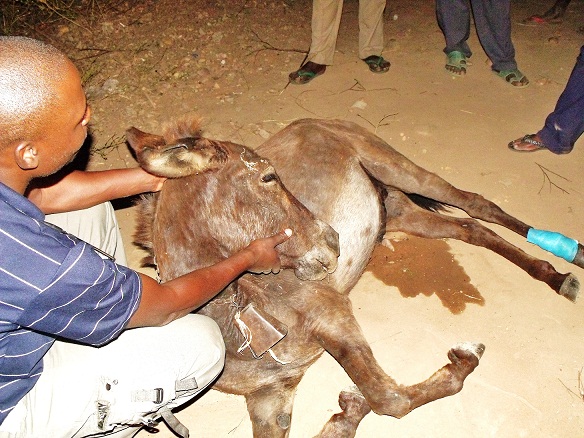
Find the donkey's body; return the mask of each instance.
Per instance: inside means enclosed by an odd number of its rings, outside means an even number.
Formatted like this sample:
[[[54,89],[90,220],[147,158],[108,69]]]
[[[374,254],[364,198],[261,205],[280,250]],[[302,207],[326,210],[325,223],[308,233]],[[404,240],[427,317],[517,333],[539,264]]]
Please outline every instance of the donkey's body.
[[[548,284],[556,292],[574,301],[580,284],[572,274],[560,274],[548,263],[530,256],[507,242],[475,220],[449,217],[420,208],[409,199],[409,195],[417,195],[464,210],[470,217],[501,225],[525,237],[530,226],[505,213],[495,204],[474,193],[461,191],[436,175],[421,168],[393,149],[381,139],[360,126],[347,122],[306,119],[293,123],[264,143],[256,151],[271,161],[286,187],[311,211],[338,231],[341,250],[338,267],[333,275],[334,287],[345,292],[354,286],[371,254],[373,245],[384,232],[399,231],[425,238],[453,238],[490,249],[524,269],[533,277]],[[581,265],[582,245],[575,263]]]
[[[420,384],[402,387],[385,374],[375,359],[353,315],[347,295],[361,276],[374,248],[386,231],[402,231],[425,237],[452,237],[489,248],[517,264],[561,294],[574,298],[579,285],[573,276],[556,272],[550,264],[530,257],[472,219],[456,219],[425,210],[412,203],[407,195],[415,194],[464,209],[470,216],[500,224],[524,235],[530,227],[506,214],[496,206],[477,195],[456,189],[437,176],[416,166],[377,137],[355,124],[339,121],[301,120],[290,125],[258,148],[257,152],[274,164],[287,189],[320,219],[329,224],[339,233],[340,255],[336,270],[331,274],[333,262],[320,262],[328,273],[318,263],[308,262],[312,269],[301,269],[296,262],[288,263],[297,273],[287,270],[277,275],[245,275],[199,311],[217,320],[223,332],[227,348],[226,367],[214,388],[245,396],[256,437],[283,437],[288,435],[295,390],[307,369],[325,350],[339,362],[360,390],[341,393],[340,402],[343,412],[332,417],[320,435],[335,437],[354,436],[359,421],[372,409],[377,413],[401,417],[422,404],[459,392],[466,378],[477,365],[484,347],[479,344],[460,344],[448,353],[451,362]],[[153,252],[163,281],[216,261],[254,238],[271,233],[282,227],[290,227],[303,236],[309,224],[271,214],[268,205],[279,201],[273,196],[243,207],[233,199],[246,182],[225,187],[221,168],[210,173],[167,181],[160,195],[143,205],[144,216],[138,241]],[[237,352],[245,340],[233,321],[237,311],[251,302],[288,325],[288,335],[272,349],[276,357],[287,364],[280,364],[267,355],[257,361],[248,350]],[[155,174],[168,174],[145,162],[153,161],[142,151],[146,149],[157,158],[165,141],[131,135],[130,140],[142,164]],[[228,162],[234,159],[233,144],[213,142],[223,148]],[[318,261],[331,252],[321,248],[308,252]],[[183,146],[177,135],[167,141],[166,150]],[[253,174],[257,165],[247,157],[248,174]],[[324,233],[333,252],[339,249],[328,234]],[[215,211],[210,206],[222,203]]]

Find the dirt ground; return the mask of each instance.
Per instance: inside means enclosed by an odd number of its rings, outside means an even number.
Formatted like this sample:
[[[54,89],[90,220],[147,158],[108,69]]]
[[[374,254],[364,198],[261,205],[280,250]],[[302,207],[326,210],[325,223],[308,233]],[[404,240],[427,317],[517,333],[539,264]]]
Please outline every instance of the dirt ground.
[[[433,1],[390,0],[385,15],[385,55],[393,64],[388,74],[372,74],[357,57],[357,0],[346,0],[334,63],[323,76],[304,86],[287,85],[287,74],[299,67],[310,44],[310,0],[217,2],[161,0],[134,4],[126,11],[110,12],[91,22],[84,20],[39,29],[45,39],[69,52],[82,71],[94,112],[92,170],[136,165],[124,143],[124,130],[131,125],[158,133],[163,121],[191,113],[204,117],[207,136],[239,142],[254,147],[295,119],[307,117],[348,119],[369,128],[421,166],[435,172],[462,189],[478,192],[534,227],[558,231],[576,239],[584,239],[584,193],[580,178],[584,162],[584,146],[580,140],[570,155],[558,156],[545,152],[518,154],[507,150],[508,141],[539,129],[564,87],[582,43],[583,1],[573,1],[562,23],[531,26],[520,23],[524,17],[547,10],[553,0],[512,1],[513,37],[520,69],[532,80],[529,87],[517,90],[492,73],[473,29],[469,42],[475,53],[465,78],[452,77],[444,71],[443,37],[436,23]],[[447,350],[458,341],[481,341],[487,346],[479,368],[468,378],[461,393],[419,408],[401,420],[369,414],[358,429],[357,437],[584,437],[584,385],[579,377],[584,367],[584,300],[572,304],[502,258],[486,250],[458,242],[407,240],[395,243],[395,251],[380,250],[351,295],[355,313],[381,365],[401,384],[420,382],[445,363]],[[290,437],[314,436],[337,408],[337,394],[351,382],[338,364],[326,354],[308,371],[297,392]],[[196,437],[251,437],[251,427],[243,398],[211,391],[177,415]],[[553,263],[561,272],[572,271],[584,281],[584,271],[537,248],[511,232],[491,227],[520,248]],[[139,268],[140,253],[131,243],[135,211],[128,207],[117,210],[132,268]],[[174,436],[161,423],[158,438]]]

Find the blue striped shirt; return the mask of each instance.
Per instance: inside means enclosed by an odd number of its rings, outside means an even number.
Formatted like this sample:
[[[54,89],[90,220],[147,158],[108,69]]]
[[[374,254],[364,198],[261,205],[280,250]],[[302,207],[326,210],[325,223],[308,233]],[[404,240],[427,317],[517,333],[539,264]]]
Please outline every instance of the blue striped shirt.
[[[44,214],[31,202],[0,182],[0,424],[16,404],[34,385],[42,372],[43,367],[42,358],[56,338],[63,338],[90,345],[102,345],[117,337],[126,325],[138,306],[141,294],[141,282],[136,272],[100,257],[90,245],[55,229],[44,222]]]

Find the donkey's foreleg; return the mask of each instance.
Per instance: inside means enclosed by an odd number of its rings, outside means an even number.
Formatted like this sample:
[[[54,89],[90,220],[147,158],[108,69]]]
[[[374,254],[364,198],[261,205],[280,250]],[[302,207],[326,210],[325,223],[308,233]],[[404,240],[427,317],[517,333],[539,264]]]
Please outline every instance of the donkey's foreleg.
[[[351,378],[357,385],[373,411],[381,415],[389,415],[397,418],[401,418],[418,407],[435,400],[456,394],[461,390],[465,379],[479,365],[479,360],[484,350],[484,345],[470,343],[457,345],[448,352],[448,357],[451,362],[444,366],[423,382],[409,386],[399,385],[391,378],[384,373],[375,360],[372,353],[364,339],[353,344],[354,339],[345,339],[341,342],[333,339],[326,340],[323,335],[322,342],[328,352],[337,359]]]
[[[371,410],[371,408],[364,397],[354,384],[352,387],[341,392],[339,396],[339,406],[343,409],[341,413],[334,414],[325,425],[318,435],[313,438],[352,438],[356,435],[356,431],[360,422]]]
[[[260,389],[246,395],[247,408],[251,419],[253,430],[253,436],[256,438],[262,438],[266,437],[275,438],[283,438],[289,435],[294,397],[298,382],[295,378],[294,382],[288,382],[282,381],[281,384],[265,386]]]
[[[465,218],[457,218],[443,215],[425,210],[416,205],[400,191],[390,191],[387,196],[385,202],[387,217],[386,231],[400,231],[420,237],[431,238],[451,238],[463,241],[470,244],[487,248],[504,257],[521,268],[534,278],[546,283],[557,293],[573,301],[577,298],[579,290],[579,283],[575,275],[558,273],[550,263],[533,257],[506,241],[491,230],[473,219]]]
[[[312,292],[311,302],[319,302],[318,306],[308,304],[301,310],[305,319],[304,330],[309,330],[317,342],[338,361],[359,389],[374,412],[400,418],[415,408],[434,400],[455,394],[461,390],[465,379],[477,366],[484,347],[479,344],[466,344],[452,349],[449,354],[451,362],[425,381],[417,385],[409,386],[399,385],[381,369],[352,312],[350,303],[347,297],[327,288],[319,287]]]

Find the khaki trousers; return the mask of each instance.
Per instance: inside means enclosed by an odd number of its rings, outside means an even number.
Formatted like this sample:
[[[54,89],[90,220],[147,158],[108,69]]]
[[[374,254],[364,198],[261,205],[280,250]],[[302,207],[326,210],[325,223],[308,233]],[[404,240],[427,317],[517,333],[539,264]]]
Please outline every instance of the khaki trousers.
[[[343,0],[314,0],[312,18],[312,41],[307,61],[311,61],[319,64],[332,65],[341,18],[343,6]],[[383,37],[383,13],[387,0],[359,0],[359,58],[363,59],[373,55],[381,55],[384,46]]]

